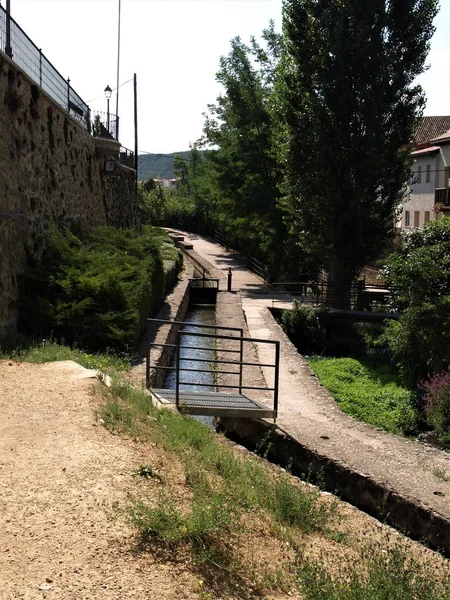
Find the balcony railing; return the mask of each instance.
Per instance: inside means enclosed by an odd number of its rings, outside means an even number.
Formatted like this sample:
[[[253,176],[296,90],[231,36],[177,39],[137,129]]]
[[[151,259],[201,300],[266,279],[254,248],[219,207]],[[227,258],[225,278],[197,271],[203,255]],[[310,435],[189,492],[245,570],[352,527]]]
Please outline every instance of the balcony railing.
[[[435,189],[435,204],[439,204],[443,206],[448,207],[450,206],[450,188],[439,188]]]
[[[90,131],[90,111],[87,105],[70,85],[70,79],[66,79],[61,75],[37,46],[32,41],[14,20],[10,17],[10,24],[12,60],[52,98],[88,131]],[[0,50],[4,51],[6,46],[7,14],[4,8],[0,5]]]

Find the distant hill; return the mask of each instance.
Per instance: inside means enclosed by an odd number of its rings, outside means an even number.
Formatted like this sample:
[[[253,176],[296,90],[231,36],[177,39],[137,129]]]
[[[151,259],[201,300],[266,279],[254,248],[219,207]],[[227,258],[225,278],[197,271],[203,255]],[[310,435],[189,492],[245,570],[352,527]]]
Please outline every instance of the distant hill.
[[[189,159],[189,151],[181,151],[168,154],[143,154],[138,156],[138,179],[144,181],[150,178],[166,179],[170,179],[174,178],[173,168],[174,158],[177,154],[187,160]]]

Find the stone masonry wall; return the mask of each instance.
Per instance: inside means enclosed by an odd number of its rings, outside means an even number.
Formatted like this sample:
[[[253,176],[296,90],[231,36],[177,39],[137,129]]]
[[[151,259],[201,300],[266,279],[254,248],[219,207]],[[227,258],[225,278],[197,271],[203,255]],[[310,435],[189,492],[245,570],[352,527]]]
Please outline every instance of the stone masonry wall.
[[[51,225],[75,227],[78,232],[100,225],[110,225],[127,228],[139,228],[139,214],[135,186],[135,172],[115,162],[114,172],[104,171],[105,157],[96,152],[95,140],[87,132],[0,52],[0,335],[15,329],[17,315],[18,277],[27,264],[37,264],[42,256],[46,233]]]

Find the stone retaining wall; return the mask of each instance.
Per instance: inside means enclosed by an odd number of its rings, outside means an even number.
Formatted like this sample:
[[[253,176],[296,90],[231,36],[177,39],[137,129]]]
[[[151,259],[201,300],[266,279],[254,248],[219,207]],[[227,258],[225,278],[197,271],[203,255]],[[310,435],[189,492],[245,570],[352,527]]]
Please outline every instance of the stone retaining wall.
[[[17,317],[18,279],[27,264],[38,264],[42,256],[46,235],[52,224],[73,228],[77,232],[101,225],[129,228],[139,227],[139,209],[135,186],[135,171],[122,166],[111,157],[100,156],[96,150],[95,139],[50,98],[26,75],[4,55],[0,53],[0,309],[0,336],[8,331],[14,332]],[[105,172],[105,158],[113,159],[114,171]]]

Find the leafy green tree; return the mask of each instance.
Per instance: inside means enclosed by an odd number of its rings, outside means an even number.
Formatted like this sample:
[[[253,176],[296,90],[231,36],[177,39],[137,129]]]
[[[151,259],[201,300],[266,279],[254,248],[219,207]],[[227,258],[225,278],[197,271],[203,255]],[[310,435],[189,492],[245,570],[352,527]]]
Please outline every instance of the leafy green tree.
[[[446,369],[450,363],[450,218],[445,217],[405,234],[401,243],[389,257],[383,274],[387,282],[393,289],[393,300],[403,316],[397,321],[390,322],[386,329],[385,337],[404,375],[416,381],[431,373]]]
[[[277,255],[278,265],[285,235],[282,215],[278,203],[281,174],[273,143],[276,124],[270,107],[276,69],[281,51],[282,42],[272,23],[263,33],[263,43],[259,44],[254,37],[247,46],[239,37],[231,40],[231,52],[220,60],[220,68],[216,76],[217,81],[222,84],[224,91],[209,108],[205,123],[203,143],[213,148],[208,159],[215,174],[210,171],[220,196],[220,221],[229,236],[248,252],[264,258]]]
[[[402,197],[410,168],[409,145],[425,102],[423,90],[412,82],[423,70],[434,28],[432,22],[437,10],[437,0],[374,0],[368,3],[357,0],[284,0],[284,52],[280,65],[277,87],[277,106],[280,122],[279,150],[286,168],[283,189],[286,220],[299,245],[308,253],[312,261],[326,267],[331,281],[342,287],[338,297],[344,306],[349,303],[349,294],[343,294],[361,268],[377,256],[393,237],[396,209]]]

